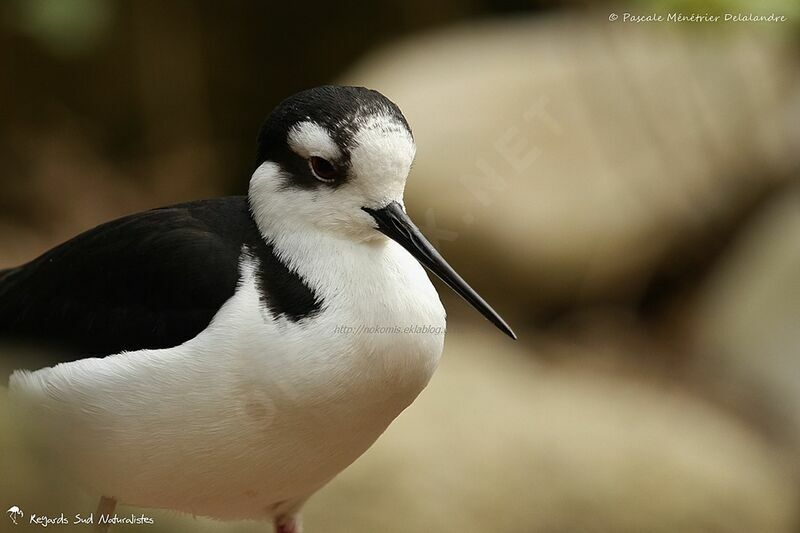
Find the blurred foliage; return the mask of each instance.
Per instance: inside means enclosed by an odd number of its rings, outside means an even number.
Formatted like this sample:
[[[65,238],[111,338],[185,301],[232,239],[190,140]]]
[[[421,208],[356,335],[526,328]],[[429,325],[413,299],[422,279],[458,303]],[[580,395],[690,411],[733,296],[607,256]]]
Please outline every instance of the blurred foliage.
[[[9,20],[18,30],[31,36],[50,52],[56,55],[71,56],[88,52],[101,45],[111,29],[117,5],[116,0],[11,0],[6,8],[10,12]]]

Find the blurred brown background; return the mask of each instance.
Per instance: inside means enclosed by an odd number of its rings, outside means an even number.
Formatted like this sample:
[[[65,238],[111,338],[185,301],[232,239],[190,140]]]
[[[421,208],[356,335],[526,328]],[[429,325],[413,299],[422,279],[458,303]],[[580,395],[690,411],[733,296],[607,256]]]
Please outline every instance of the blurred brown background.
[[[3,0],[0,14],[0,268],[25,262],[48,248],[96,224],[127,213],[184,200],[244,192],[254,161],[255,134],[267,113],[281,99],[302,88],[332,82],[369,85],[400,105],[415,131],[419,152],[406,193],[410,212],[447,258],[513,324],[521,340],[512,344],[446,290],[440,290],[450,317],[443,365],[424,394],[367,454],[308,503],[305,522],[309,532],[800,532],[800,64],[800,3],[660,0],[624,3],[497,0],[346,2]],[[91,512],[96,496],[77,493],[53,471],[35,463],[10,429],[0,429],[0,504],[53,513]],[[267,524],[225,524],[149,511],[156,525],[120,527],[117,531],[267,531]],[[626,23],[624,14],[777,14],[787,22]],[[1,428],[9,428],[3,393]],[[0,532],[12,526],[0,516]]]

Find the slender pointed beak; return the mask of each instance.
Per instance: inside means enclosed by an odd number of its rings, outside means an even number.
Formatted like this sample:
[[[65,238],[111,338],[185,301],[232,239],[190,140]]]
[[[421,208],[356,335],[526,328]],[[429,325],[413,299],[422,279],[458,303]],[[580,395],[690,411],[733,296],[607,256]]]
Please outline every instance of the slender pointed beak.
[[[400,204],[396,202],[392,202],[385,207],[377,210],[364,207],[362,209],[373,217],[377,223],[377,229],[401,245],[420,262],[502,331],[511,338],[516,340],[517,336],[503,319],[492,309],[490,305],[467,284],[444,259],[424,236],[407,215]]]

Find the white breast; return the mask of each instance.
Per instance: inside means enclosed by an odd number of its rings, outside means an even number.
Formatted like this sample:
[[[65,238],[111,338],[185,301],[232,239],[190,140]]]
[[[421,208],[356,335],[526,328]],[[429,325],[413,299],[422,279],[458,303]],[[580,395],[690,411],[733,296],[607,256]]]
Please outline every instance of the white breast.
[[[294,243],[291,237],[275,245],[279,251],[290,245],[302,251],[288,260],[324,301],[318,314],[294,323],[282,317],[275,321],[260,304],[251,259],[243,260],[241,285],[206,330],[192,340],[176,348],[125,353],[100,359],[86,359],[30,373],[17,371],[11,378],[11,392],[21,417],[59,435],[59,450],[89,491],[118,498],[121,502],[146,507],[165,507],[223,519],[266,518],[287,502],[302,501],[363,453],[427,383],[439,361],[444,341],[444,312],[437,295],[419,264],[391,240],[358,244],[321,237]]]

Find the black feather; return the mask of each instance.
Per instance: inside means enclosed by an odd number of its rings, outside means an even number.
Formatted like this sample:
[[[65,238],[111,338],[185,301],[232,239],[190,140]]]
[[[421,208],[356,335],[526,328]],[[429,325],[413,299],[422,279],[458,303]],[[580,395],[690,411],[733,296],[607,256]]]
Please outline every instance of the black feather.
[[[49,251],[26,265],[0,272],[0,338],[29,341],[57,346],[63,358],[58,362],[148,348],[174,347],[190,339],[206,328],[219,309],[234,294],[239,276],[239,263],[243,249],[257,259],[260,265],[257,274],[262,301],[272,315],[296,321],[317,312],[322,303],[297,274],[289,270],[273,252],[271,245],[262,238],[250,214],[247,198],[242,196],[201,201],[157,209],[125,217],[94,228]]]

